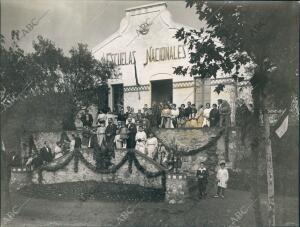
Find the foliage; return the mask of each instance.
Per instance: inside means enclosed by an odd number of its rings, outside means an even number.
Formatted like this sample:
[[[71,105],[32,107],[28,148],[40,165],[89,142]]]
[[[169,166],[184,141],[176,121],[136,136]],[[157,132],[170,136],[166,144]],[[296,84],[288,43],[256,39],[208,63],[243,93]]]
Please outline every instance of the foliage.
[[[175,74],[198,76],[202,78],[207,78],[216,77],[218,72],[228,74],[236,80],[243,80],[246,76],[240,73],[239,69],[243,66],[249,69],[254,75],[251,81],[253,88],[263,90],[263,94],[271,107],[284,108],[290,101],[292,94],[296,94],[298,89],[296,81],[298,73],[297,40],[298,19],[296,14],[298,13],[296,3],[284,3],[280,2],[272,3],[261,3],[258,7],[257,3],[245,2],[224,2],[223,5],[219,3],[193,0],[187,0],[187,7],[195,7],[200,20],[204,20],[206,24],[205,28],[201,28],[200,31],[194,30],[187,31],[182,28],[177,31],[175,37],[188,45],[189,50],[191,67],[185,67],[179,66],[174,70]],[[216,89],[218,93],[224,88],[220,84]]]
[[[34,52],[27,54],[17,45],[7,48],[5,46],[4,36],[1,36],[1,82],[1,107],[2,111],[13,104],[19,99],[26,97],[55,93],[61,93],[68,94],[72,97],[72,101],[78,108],[98,103],[98,89],[101,84],[106,84],[108,78],[111,78],[114,74],[118,73],[114,64],[110,62],[99,61],[95,59],[86,44],[80,44],[69,51],[70,56],[65,56],[61,48],[56,47],[55,43],[40,36],[33,43]]]

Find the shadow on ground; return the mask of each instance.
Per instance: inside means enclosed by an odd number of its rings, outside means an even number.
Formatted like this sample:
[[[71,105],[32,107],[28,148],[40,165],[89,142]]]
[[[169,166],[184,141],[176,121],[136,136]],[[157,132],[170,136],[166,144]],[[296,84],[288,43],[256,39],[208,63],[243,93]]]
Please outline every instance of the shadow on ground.
[[[38,185],[34,184],[23,187],[18,192],[27,197],[42,199],[59,200],[72,200],[76,199],[85,200],[90,199],[94,200],[110,202],[117,201],[144,201],[159,202],[164,200],[165,193],[164,193],[163,189],[159,189],[147,188],[137,185],[131,185],[111,183],[102,183],[91,181],[87,181],[83,182],[69,182],[54,184],[50,184],[46,185],[40,184]]]

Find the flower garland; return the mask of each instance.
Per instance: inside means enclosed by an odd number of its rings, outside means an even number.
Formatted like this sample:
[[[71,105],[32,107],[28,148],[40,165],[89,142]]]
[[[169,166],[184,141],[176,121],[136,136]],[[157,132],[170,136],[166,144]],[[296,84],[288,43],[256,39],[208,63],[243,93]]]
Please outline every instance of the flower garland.
[[[128,161],[129,165],[129,172],[132,173],[132,163],[134,163],[134,164],[137,169],[138,170],[148,178],[153,178],[161,176],[166,171],[162,170],[157,172],[150,172],[145,169],[139,162],[135,155],[134,151],[128,151],[126,154],[118,164],[109,169],[97,169],[93,164],[89,163],[89,161],[85,159],[83,155],[79,152],[76,153],[78,153],[77,155],[84,165],[91,170],[96,173],[105,174],[109,174],[114,173],[119,169]]]
[[[82,154],[81,152],[77,151],[77,156],[83,163],[87,168],[96,173],[105,174],[109,174],[114,173],[119,169],[126,163],[129,158],[128,152],[117,165],[115,165],[109,169],[99,169],[95,166],[92,164],[87,160],[85,158]],[[76,164],[78,165],[78,163]],[[78,170],[78,166],[77,167]]]
[[[136,156],[134,150],[129,150],[119,163],[115,165],[108,169],[99,169],[87,160],[79,150],[75,150],[75,151],[68,153],[66,158],[61,162],[56,165],[44,165],[37,169],[38,177],[38,182],[42,184],[43,177],[42,172],[44,171],[51,172],[55,172],[63,168],[70,163],[70,162],[74,157],[74,172],[78,173],[78,169],[79,159],[87,168],[96,173],[103,174],[110,174],[114,173],[119,169],[128,161],[128,170],[131,174],[132,172],[132,165],[133,163],[139,172],[140,172],[148,178],[152,178],[161,177],[163,188],[164,189],[165,189],[166,179],[166,174],[165,170],[161,170],[156,172],[153,172],[147,171],[145,167],[141,165]]]
[[[73,158],[74,156],[74,152],[71,152],[66,155],[67,156],[66,159],[61,162],[56,164],[57,165],[43,165],[38,169],[42,171],[54,172],[65,167],[67,165],[68,165]]]
[[[66,155],[67,157],[66,159],[56,165],[43,165],[37,169],[38,175],[38,182],[41,183],[42,183],[43,178],[42,175],[42,171],[54,172],[58,171],[58,170],[63,168],[68,165],[73,158],[74,156],[74,152],[71,152]]]

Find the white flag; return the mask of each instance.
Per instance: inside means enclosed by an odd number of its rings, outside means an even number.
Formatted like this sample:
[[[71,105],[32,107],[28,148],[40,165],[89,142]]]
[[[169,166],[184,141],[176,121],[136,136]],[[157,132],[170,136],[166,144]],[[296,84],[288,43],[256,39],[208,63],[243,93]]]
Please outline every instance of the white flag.
[[[286,132],[288,128],[288,115],[286,115],[286,116],[282,122],[281,123],[279,127],[277,128],[275,132],[280,139]]]

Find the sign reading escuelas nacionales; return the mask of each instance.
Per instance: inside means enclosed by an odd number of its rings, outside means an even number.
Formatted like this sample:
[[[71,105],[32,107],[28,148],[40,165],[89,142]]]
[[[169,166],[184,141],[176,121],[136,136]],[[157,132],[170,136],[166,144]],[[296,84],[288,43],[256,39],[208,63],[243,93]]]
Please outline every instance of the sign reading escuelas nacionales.
[[[154,47],[150,47],[146,50],[145,55],[145,59],[144,66],[152,62],[166,61],[171,60],[183,59],[187,57],[186,51],[184,45],[175,45],[177,46],[172,46],[160,47],[156,48]],[[113,62],[117,65],[129,65],[134,64],[134,62],[136,51],[128,51],[130,52],[109,53],[106,54],[106,59],[103,54],[103,57],[101,57],[107,61],[111,61]]]

